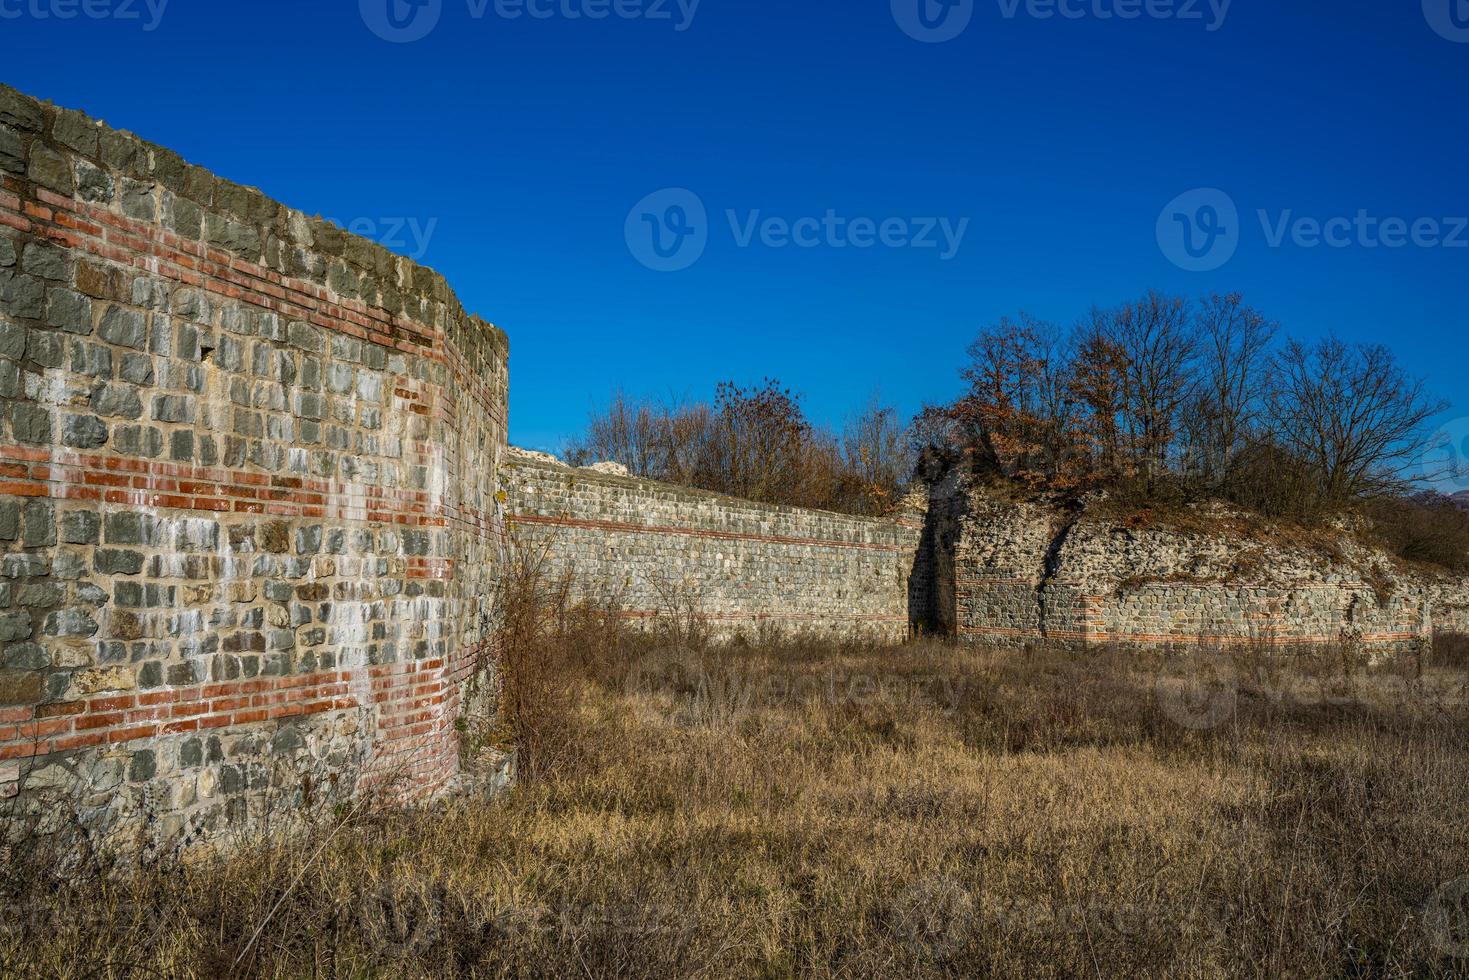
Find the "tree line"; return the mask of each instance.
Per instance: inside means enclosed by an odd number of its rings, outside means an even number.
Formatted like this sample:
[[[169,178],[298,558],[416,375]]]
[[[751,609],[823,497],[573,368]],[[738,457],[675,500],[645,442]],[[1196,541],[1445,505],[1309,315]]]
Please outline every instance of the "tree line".
[[[638,400],[617,392],[606,410],[594,413],[584,434],[568,446],[566,456],[574,466],[610,460],[623,464],[635,476],[724,493],[756,501],[879,516],[895,507],[903,487],[912,474],[912,447],[897,412],[875,397],[838,432],[819,428],[809,421],[797,394],[768,378],[760,386],[742,387],[730,381],[719,384],[712,402]]]
[[[1211,294],[1195,300],[1151,290],[1133,301],[1092,309],[1080,323],[1064,328],[1021,312],[982,329],[968,349],[964,393],[951,403],[927,407],[907,425],[875,397],[839,431],[820,430],[807,419],[798,396],[774,380],[749,389],[723,382],[712,401],[654,402],[617,395],[568,449],[571,462],[620,461],[635,475],[768,502],[865,514],[885,514],[899,503],[918,459],[925,455],[972,468],[974,476],[1060,499],[1102,490],[1122,505],[1155,506],[1209,499],[1224,500],[1266,516],[1305,521],[1348,508],[1367,514],[1391,548],[1407,557],[1460,566],[1469,552],[1469,522],[1447,500],[1421,490],[1412,466],[1432,448],[1432,418],[1447,408],[1382,345],[1349,343],[1331,335],[1311,342],[1281,337],[1280,326],[1237,294]]]
[[[1410,490],[1410,468],[1431,446],[1431,420],[1448,406],[1429,395],[1423,381],[1408,374],[1385,345],[1347,343],[1333,336],[1312,342],[1279,338],[1279,326],[1236,294],[1207,296],[1196,302],[1154,291],[1113,308],[1094,308],[1083,322],[1067,331],[1022,313],[983,330],[969,349],[968,392],[952,404],[925,410],[917,425],[922,440],[935,448],[971,450],[981,471],[1055,491],[1107,489],[1147,496],[1219,496],[1271,514],[1307,516],[1370,497]]]

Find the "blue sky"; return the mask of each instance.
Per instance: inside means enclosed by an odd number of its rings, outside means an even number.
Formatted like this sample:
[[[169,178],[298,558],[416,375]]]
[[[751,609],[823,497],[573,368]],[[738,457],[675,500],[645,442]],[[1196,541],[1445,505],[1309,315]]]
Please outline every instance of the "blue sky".
[[[1153,287],[1190,294],[1238,289],[1293,334],[1385,342],[1468,417],[1465,345],[1469,290],[1468,182],[1469,0],[1232,0],[1064,0],[981,0],[917,9],[918,0],[415,0],[388,19],[387,1],[0,0],[1,80],[175,148],[191,160],[305,210],[349,223],[443,271],[467,306],[506,329],[512,341],[511,431],[516,443],[555,450],[616,387],[642,395],[705,396],[724,377],[752,384],[768,374],[803,392],[814,419],[836,425],[876,389],[905,413],[955,394],[964,348],[979,326],[1020,309],[1064,323]],[[1216,250],[1190,260],[1176,238],[1190,221],[1203,246],[1222,199],[1237,210]],[[702,252],[680,271],[655,271],[652,230]],[[1355,219],[1362,212],[1370,232],[1338,222],[1329,246],[1296,219]],[[1367,246],[1391,217],[1416,230],[1401,247]],[[423,37],[394,43],[394,22]]]

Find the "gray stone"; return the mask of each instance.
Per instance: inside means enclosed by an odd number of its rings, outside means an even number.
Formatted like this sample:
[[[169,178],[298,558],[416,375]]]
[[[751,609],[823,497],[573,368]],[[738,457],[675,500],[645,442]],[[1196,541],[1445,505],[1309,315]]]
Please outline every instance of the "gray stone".
[[[72,170],[66,157],[42,143],[38,142],[32,146],[29,164],[27,173],[30,179],[43,186],[64,195],[69,196],[73,195],[74,183]]]
[[[0,355],[16,360],[22,359],[24,355],[28,330],[24,325],[5,319],[0,319]]]
[[[150,426],[141,426],[119,425],[113,430],[113,448],[120,454],[155,458],[162,453],[164,446],[164,437],[162,431]]]
[[[20,587],[17,593],[17,604],[22,606],[47,608],[58,605],[65,601],[66,590],[63,585],[53,582],[43,582],[30,583]]]
[[[45,287],[43,281],[27,275],[6,271],[0,273],[0,312],[24,319],[40,319],[43,315]]]
[[[74,373],[103,378],[112,377],[113,361],[111,349],[103,345],[74,341],[71,346],[70,370]]]
[[[140,553],[128,550],[98,549],[94,557],[94,565],[99,574],[137,575],[141,572],[145,557]]]
[[[209,243],[241,255],[252,261],[259,258],[261,253],[261,243],[259,234],[254,228],[215,214],[205,214],[204,219],[204,237]]]
[[[154,367],[152,357],[146,354],[125,353],[123,357],[120,373],[121,379],[131,383],[141,385],[151,384],[154,379]]]
[[[0,562],[0,573],[9,578],[24,578],[44,575],[50,572],[50,563],[45,556],[33,554],[8,554]]]
[[[39,132],[44,126],[44,117],[39,103],[17,91],[0,86],[0,122],[29,132]]]
[[[310,525],[298,528],[296,536],[297,553],[303,555],[314,555],[321,551],[323,529],[321,525]]]
[[[293,346],[315,353],[322,353],[325,349],[325,336],[321,330],[304,322],[294,321],[288,324],[287,332],[288,342]]]
[[[20,525],[20,500],[13,498],[0,498],[0,541],[13,541],[18,538]]]
[[[10,267],[15,265],[17,260],[17,256],[15,247],[11,240],[4,237],[0,237],[0,267]]]
[[[0,125],[0,170],[19,174],[25,171],[23,144],[19,133],[8,127]]]
[[[60,368],[65,360],[65,346],[63,338],[55,333],[39,330],[30,330],[27,340],[26,358],[44,368]]]
[[[142,307],[161,310],[166,308],[169,300],[170,292],[168,285],[164,281],[144,276],[139,276],[131,282],[130,301],[132,305]]]
[[[105,539],[108,544],[150,545],[160,541],[161,537],[158,531],[158,520],[148,515],[131,511],[109,512],[105,517]]]
[[[67,332],[82,335],[90,334],[93,330],[92,317],[92,299],[70,289],[54,287],[47,291],[46,322]]]
[[[194,454],[195,437],[193,432],[188,430],[176,430],[170,434],[170,447],[169,454],[171,459],[180,462],[188,462],[193,460]]]
[[[74,636],[94,636],[98,630],[98,624],[88,611],[78,608],[55,610],[48,615],[43,628],[44,633],[49,636],[69,637]]]
[[[99,515],[93,511],[71,510],[63,513],[61,520],[61,539],[64,544],[94,544],[98,543],[101,520]]]
[[[142,415],[142,403],[136,389],[127,385],[112,383],[106,383],[95,386],[91,398],[91,408],[97,415],[107,417],[118,417],[136,420]]]
[[[155,661],[149,661],[142,665],[138,674],[138,682],[140,687],[147,689],[160,687],[163,683],[163,674],[162,663]]]
[[[132,755],[129,765],[128,776],[129,780],[136,783],[145,782],[154,778],[157,773],[157,764],[155,751],[149,750],[140,750]]]
[[[56,514],[54,504],[48,499],[35,498],[27,501],[23,506],[23,546],[29,548],[50,546],[56,544]]]
[[[57,141],[88,156],[98,156],[99,127],[97,123],[89,119],[83,114],[74,110],[60,109],[53,127],[53,135]]]
[[[4,649],[4,667],[17,670],[36,671],[44,670],[52,666],[52,658],[42,645],[31,642],[13,644]]]
[[[157,207],[154,183],[138,181],[123,177],[119,196],[122,210],[127,217],[153,224],[157,217]]]
[[[12,406],[12,433],[18,441],[32,445],[48,445],[52,442],[54,421],[50,412],[42,406],[27,402],[15,402]]]
[[[0,642],[10,642],[27,639],[31,636],[32,628],[32,619],[29,611],[18,611],[0,615]]]
[[[97,203],[110,203],[115,195],[115,184],[112,177],[105,171],[86,161],[78,161],[76,165],[76,194],[81,200]]]
[[[173,423],[193,423],[195,419],[195,401],[191,396],[168,395],[154,396],[152,407],[152,417],[155,421]]]
[[[98,331],[99,338],[109,343],[144,351],[147,344],[147,322],[143,313],[117,306],[109,306],[102,318]]]
[[[213,307],[204,291],[192,288],[180,288],[173,292],[170,302],[170,311],[180,317],[202,323],[210,322]]]
[[[186,199],[165,191],[164,196],[164,204],[165,220],[171,230],[182,237],[189,239],[199,239],[202,234],[202,212],[198,205]]]
[[[67,280],[71,273],[71,263],[66,250],[46,242],[34,241],[26,246],[22,254],[21,267],[23,271],[42,278],[54,280]]]
[[[87,415],[68,415],[63,419],[62,438],[64,445],[75,448],[96,448],[106,444],[109,434],[107,425],[98,417]]]

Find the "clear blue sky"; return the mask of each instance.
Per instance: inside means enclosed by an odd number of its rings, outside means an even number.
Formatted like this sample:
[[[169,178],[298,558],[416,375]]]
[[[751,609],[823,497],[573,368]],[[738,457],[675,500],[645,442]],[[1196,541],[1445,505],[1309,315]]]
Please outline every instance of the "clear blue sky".
[[[836,424],[876,388],[906,413],[955,393],[963,349],[979,325],[1020,309],[1063,322],[1153,287],[1188,293],[1237,289],[1294,333],[1388,342],[1468,417],[1469,248],[1272,246],[1256,214],[1444,220],[1469,215],[1469,45],[1447,10],[1419,0],[1234,0],[1222,24],[1203,0],[1199,19],[1099,17],[1130,0],[1069,0],[1080,18],[1042,17],[1015,0],[972,0],[967,27],[950,41],[923,44],[898,27],[920,23],[887,0],[702,0],[691,21],[673,0],[533,0],[550,18],[500,16],[493,0],[445,0],[427,37],[408,43],[385,42],[387,0],[169,0],[154,24],[159,0],[84,0],[122,16],[56,18],[83,0],[0,0],[0,79],[33,94],[93,113],[310,213],[371,221],[398,251],[418,251],[413,229],[432,230],[422,260],[444,273],[468,307],[505,328],[512,339],[512,439],[554,450],[617,385],[637,394],[705,396],[724,377],[752,383],[769,374],[802,391],[814,419]],[[959,251],[887,247],[777,247],[736,241],[755,210],[766,218],[885,218],[969,220]],[[707,251],[684,271],[655,272],[636,260],[625,233],[634,204],[661,188],[688,188],[707,209]],[[1220,188],[1239,209],[1232,260],[1210,272],[1185,271],[1166,258],[1156,231],[1166,204],[1193,188]],[[400,22],[419,30],[433,10],[399,6]],[[933,2],[926,12],[938,31],[960,24]],[[602,4],[609,18],[570,18]]]

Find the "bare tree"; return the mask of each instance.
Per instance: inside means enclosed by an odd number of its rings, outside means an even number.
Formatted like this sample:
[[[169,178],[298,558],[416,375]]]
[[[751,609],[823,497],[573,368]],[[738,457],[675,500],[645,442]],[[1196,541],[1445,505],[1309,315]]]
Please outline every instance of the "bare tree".
[[[1215,486],[1223,479],[1229,463],[1258,424],[1269,379],[1270,365],[1269,352],[1279,326],[1243,302],[1239,293],[1225,295],[1213,294],[1202,300],[1197,318],[1200,353],[1200,375],[1190,417],[1191,439],[1198,469],[1208,485]]]
[[[1428,396],[1424,381],[1405,374],[1388,348],[1378,345],[1349,345],[1332,336],[1311,346],[1292,339],[1278,357],[1278,379],[1269,399],[1271,421],[1275,436],[1287,450],[1317,470],[1323,492],[1331,502],[1343,502],[1366,494],[1404,490],[1408,484],[1403,472],[1431,446],[1430,420],[1448,406]]]
[[[1198,381],[1194,361],[1199,346],[1187,301],[1150,290],[1143,298],[1118,308],[1111,317],[1112,337],[1125,358],[1124,420],[1131,452],[1141,473],[1151,479],[1167,471],[1181,432],[1184,406],[1192,399]]]
[[[874,392],[864,409],[847,423],[841,441],[844,469],[855,499],[848,501],[847,508],[872,513],[881,513],[893,504],[902,485],[911,474],[915,465],[913,455],[905,444],[904,435],[896,410],[883,404],[879,395]]]
[[[634,476],[661,480],[665,475],[664,455],[666,448],[667,410],[644,401],[633,401],[618,390],[606,411],[592,414],[584,437],[567,446],[567,458],[577,466],[606,461],[616,461],[626,466]]]

